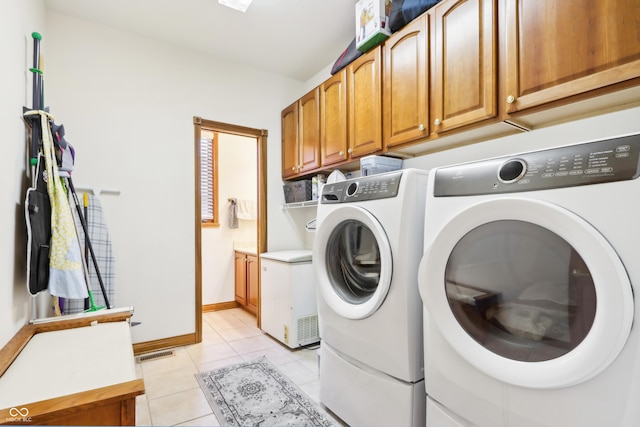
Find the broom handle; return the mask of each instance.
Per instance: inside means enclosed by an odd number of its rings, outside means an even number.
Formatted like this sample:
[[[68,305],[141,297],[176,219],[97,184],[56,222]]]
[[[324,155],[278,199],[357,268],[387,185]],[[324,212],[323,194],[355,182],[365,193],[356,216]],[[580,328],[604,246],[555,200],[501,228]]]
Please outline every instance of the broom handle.
[[[84,193],[83,196],[84,214],[85,218],[88,222],[88,204],[89,206],[88,197],[88,193]],[[84,233],[85,241],[84,252],[85,259],[88,259],[89,255],[89,251],[88,247],[89,243],[89,237],[87,233]],[[88,309],[95,307],[94,301],[93,303],[91,293],[85,301],[85,310]]]
[[[38,32],[32,32],[33,44],[33,67],[29,69],[33,73],[32,104],[32,110],[39,110],[43,109],[42,100],[43,102],[42,85],[42,72],[40,68],[40,61],[41,57],[40,50],[40,44],[42,37]],[[35,166],[37,161],[41,136],[39,126],[32,126],[31,137],[31,145],[30,160],[31,166]]]

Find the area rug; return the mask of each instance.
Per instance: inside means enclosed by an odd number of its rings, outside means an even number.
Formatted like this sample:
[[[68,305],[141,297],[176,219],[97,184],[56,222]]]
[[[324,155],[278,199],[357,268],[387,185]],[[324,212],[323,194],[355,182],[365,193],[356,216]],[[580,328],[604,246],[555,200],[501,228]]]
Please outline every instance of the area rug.
[[[335,420],[267,360],[266,356],[255,360],[196,374],[196,377],[221,425],[227,426],[341,426]]]

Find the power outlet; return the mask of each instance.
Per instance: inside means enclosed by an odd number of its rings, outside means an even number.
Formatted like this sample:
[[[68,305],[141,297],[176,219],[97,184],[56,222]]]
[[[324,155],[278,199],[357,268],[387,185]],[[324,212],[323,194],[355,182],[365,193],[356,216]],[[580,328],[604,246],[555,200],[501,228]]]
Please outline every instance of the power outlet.
[[[288,325],[285,324],[284,327],[284,341],[287,345],[289,342],[289,336]]]

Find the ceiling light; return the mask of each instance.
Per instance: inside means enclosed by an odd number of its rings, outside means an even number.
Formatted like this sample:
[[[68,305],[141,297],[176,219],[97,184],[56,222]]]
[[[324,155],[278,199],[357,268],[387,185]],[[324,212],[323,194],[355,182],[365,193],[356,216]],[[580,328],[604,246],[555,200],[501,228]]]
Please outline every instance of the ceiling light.
[[[218,0],[218,3],[225,6],[238,10],[242,12],[246,12],[252,1],[253,0]]]

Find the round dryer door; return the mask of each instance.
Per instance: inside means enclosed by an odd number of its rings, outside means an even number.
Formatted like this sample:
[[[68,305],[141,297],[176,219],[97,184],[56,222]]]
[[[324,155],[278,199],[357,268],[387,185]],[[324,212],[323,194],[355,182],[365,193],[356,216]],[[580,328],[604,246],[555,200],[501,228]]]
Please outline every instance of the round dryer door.
[[[360,319],[368,317],[378,309],[384,300],[390,287],[392,272],[392,260],[390,244],[383,228],[377,219],[365,209],[354,206],[343,206],[330,213],[323,221],[316,234],[314,245],[314,262],[318,276],[318,286],[320,295],[333,311],[348,319]]]
[[[569,386],[589,379],[601,372],[616,358],[628,338],[633,318],[633,298],[629,278],[617,254],[601,234],[581,218],[553,204],[527,199],[505,198],[477,204],[453,217],[432,242],[423,259],[420,275],[425,275],[423,295],[430,295],[425,301],[427,309],[445,338],[462,357],[481,371],[508,383],[531,388],[553,388]]]

